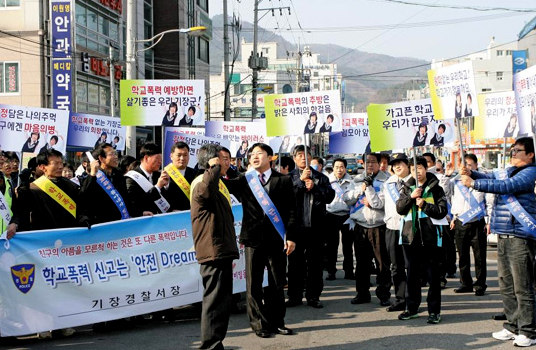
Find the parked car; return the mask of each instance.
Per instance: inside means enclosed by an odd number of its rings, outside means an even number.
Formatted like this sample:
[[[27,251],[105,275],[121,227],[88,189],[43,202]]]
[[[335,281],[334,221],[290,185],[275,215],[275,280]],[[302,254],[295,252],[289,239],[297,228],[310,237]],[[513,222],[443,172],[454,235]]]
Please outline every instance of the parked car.
[[[358,163],[356,159],[354,158],[345,158],[347,165],[346,169],[348,174],[352,175],[356,175],[358,170]]]

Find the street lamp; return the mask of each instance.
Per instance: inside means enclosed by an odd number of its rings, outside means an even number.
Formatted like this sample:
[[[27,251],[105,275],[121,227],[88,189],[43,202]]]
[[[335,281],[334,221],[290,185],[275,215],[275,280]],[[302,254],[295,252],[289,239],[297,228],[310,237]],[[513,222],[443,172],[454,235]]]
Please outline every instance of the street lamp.
[[[190,36],[200,36],[208,29],[203,26],[198,26],[181,29],[173,29],[161,32],[149,39],[137,40],[135,28],[136,26],[136,0],[128,0],[127,7],[126,36],[126,79],[131,80],[136,78],[135,70],[136,54],[150,49],[159,43],[165,34],[176,32],[186,34]],[[135,126],[127,126],[126,135],[126,154],[130,155],[135,157],[136,143],[135,145],[136,135]],[[142,42],[154,42],[154,43],[148,47],[138,50],[136,50],[135,44]]]

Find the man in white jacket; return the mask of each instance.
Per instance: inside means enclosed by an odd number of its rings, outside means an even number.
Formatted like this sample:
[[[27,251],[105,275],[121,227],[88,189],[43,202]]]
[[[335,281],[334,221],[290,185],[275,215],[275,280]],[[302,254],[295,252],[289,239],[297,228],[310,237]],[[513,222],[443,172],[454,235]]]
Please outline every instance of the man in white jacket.
[[[331,203],[326,205],[327,212],[326,221],[328,224],[326,228],[326,240],[325,253],[327,264],[327,270],[328,274],[326,280],[336,280],[336,266],[339,242],[339,233],[341,231],[343,256],[344,256],[343,265],[343,269],[345,273],[345,279],[355,279],[354,273],[353,256],[353,237],[346,222],[349,218],[350,208],[343,200],[344,193],[353,188],[353,180],[351,176],[347,174],[346,169],[347,163],[345,159],[341,158],[336,158],[333,162],[333,171],[328,177],[332,187],[335,191],[335,198]]]
[[[402,216],[397,213],[396,206],[396,202],[400,196],[400,191],[404,182],[408,181],[411,176],[409,169],[407,156],[402,153],[397,153],[392,155],[392,159],[389,163],[394,173],[385,183],[382,189],[382,192],[385,199],[385,213],[384,220],[386,227],[385,241],[391,264],[391,276],[394,287],[395,295],[395,300],[387,309],[388,312],[399,311],[404,311],[406,306],[405,291],[406,293],[406,277],[404,256],[402,248],[399,242]]]
[[[456,293],[472,293],[474,290],[476,296],[482,296],[487,288],[486,281],[487,274],[486,263],[487,240],[486,235],[486,224],[484,218],[486,214],[485,197],[485,193],[477,191],[472,188],[467,188],[459,184],[459,177],[451,178],[454,170],[454,166],[451,162],[447,167],[446,174],[440,181],[441,186],[444,188],[446,196],[450,198],[452,205],[452,211],[453,219],[450,224],[450,228],[455,230],[455,237],[459,260],[460,278],[461,285],[453,291]],[[478,167],[478,162],[477,157],[473,154],[465,154],[465,161],[467,169],[473,171],[477,171]],[[470,270],[470,251],[472,247],[475,263],[475,267],[476,281],[473,283]]]
[[[344,194],[343,198],[346,204],[352,206],[350,213],[350,226],[354,233],[354,243],[356,262],[356,297],[352,299],[351,304],[358,304],[369,303],[371,299],[370,290],[370,278],[373,258],[375,258],[378,266],[376,295],[380,300],[381,306],[389,306],[391,279],[389,268],[390,263],[385,244],[384,199],[381,189],[385,181],[389,178],[389,174],[380,171],[381,156],[377,154],[367,154],[366,159],[366,172],[354,178],[353,189]]]

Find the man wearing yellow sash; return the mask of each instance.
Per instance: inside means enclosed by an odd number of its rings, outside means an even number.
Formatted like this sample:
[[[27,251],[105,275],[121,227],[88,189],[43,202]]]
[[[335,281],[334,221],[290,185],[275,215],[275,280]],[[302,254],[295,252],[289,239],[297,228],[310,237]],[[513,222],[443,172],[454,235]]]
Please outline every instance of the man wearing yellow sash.
[[[168,164],[165,169],[170,178],[169,185],[162,192],[163,195],[169,203],[170,207],[169,211],[177,211],[190,210],[190,185],[194,179],[196,174],[196,171],[188,166],[190,158],[190,147],[185,143],[180,141],[171,146],[171,154],[170,156],[172,163]]]
[[[16,215],[16,200],[14,187],[10,179],[10,176],[14,169],[13,169],[11,160],[8,155],[7,159],[2,151],[0,151],[0,155],[3,161],[0,167],[0,192],[2,196],[0,196],[0,234],[6,231],[8,240],[14,236],[19,224],[18,218]]]
[[[77,185],[62,176],[63,166],[63,158],[62,153],[53,149],[47,151],[38,155],[37,160],[38,167],[45,174],[30,184],[29,188],[19,188],[20,220],[25,229],[34,230],[54,229],[61,228],[76,227],[81,223],[85,225],[87,221],[87,217],[79,217],[77,212],[78,190]]]
[[[191,208],[192,232],[197,259],[199,264],[204,287],[201,320],[201,344],[200,349],[223,349],[222,341],[226,336],[231,309],[233,283],[232,262],[239,257],[234,226],[234,217],[232,212],[229,198],[222,192],[228,192],[220,188],[221,174],[225,172],[225,165],[220,154],[221,147],[213,144],[206,144],[199,149],[198,158],[199,168],[204,170],[203,174],[199,175],[192,184],[191,193]]]

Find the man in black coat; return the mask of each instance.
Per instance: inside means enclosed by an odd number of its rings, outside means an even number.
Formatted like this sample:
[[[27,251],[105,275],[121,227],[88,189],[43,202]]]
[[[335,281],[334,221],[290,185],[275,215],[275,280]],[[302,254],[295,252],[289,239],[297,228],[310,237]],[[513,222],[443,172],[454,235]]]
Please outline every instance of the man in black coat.
[[[90,174],[81,184],[80,192],[79,196],[80,200],[79,211],[89,218],[91,225],[96,224],[119,220],[123,217],[120,210],[113,200],[99,184],[97,180],[98,171],[101,170],[105,176],[106,180],[110,181],[121,197],[130,217],[141,216],[142,213],[136,212],[127,190],[125,178],[117,168],[118,164],[118,156],[111,144],[105,143],[97,146],[92,153],[94,159],[90,164]]]
[[[323,280],[322,257],[324,253],[324,246],[323,227],[326,214],[326,205],[332,202],[335,196],[335,192],[331,186],[328,177],[306,165],[311,163],[311,157],[309,149],[305,150],[305,146],[297,145],[293,152],[296,168],[288,174],[291,176],[296,196],[297,208],[296,218],[300,225],[300,234],[297,240],[297,247],[295,253],[289,256],[288,281],[288,296],[287,307],[302,305],[303,292],[306,288],[305,295],[308,305],[318,309],[324,307],[319,299],[323,288]],[[308,163],[306,163],[305,152],[307,152]]]
[[[190,185],[196,176],[196,171],[188,166],[190,158],[190,147],[185,143],[180,141],[171,146],[171,156],[172,164],[182,175]],[[190,210],[190,199],[174,180],[170,176],[169,185],[162,192],[163,195],[169,203],[170,207],[169,211],[179,211]],[[187,186],[188,190],[188,194],[190,191],[190,186]]]
[[[290,255],[295,250],[295,237],[296,233],[295,220],[296,203],[291,178],[283,175],[271,169],[271,160],[274,152],[271,147],[263,143],[255,143],[250,149],[250,163],[254,169],[249,173],[253,178],[248,181],[243,174],[239,179],[229,181],[232,191],[241,198],[243,209],[242,229],[240,236],[240,241],[245,247],[246,264],[247,308],[250,324],[256,335],[263,338],[269,337],[271,333],[289,335],[294,332],[285,326],[284,318],[286,313],[284,291],[286,272],[286,255]],[[277,230],[255,196],[252,189],[254,178],[259,178],[259,184],[263,187],[258,189],[257,193],[268,196],[276,209],[283,224],[280,228],[281,232]],[[263,290],[262,286],[265,268],[267,268],[269,285]]]
[[[162,162],[162,155],[161,150],[155,143],[147,143],[140,149],[140,166],[131,171],[126,174],[126,182],[127,190],[134,204],[134,212],[141,213],[145,211],[149,211],[155,214],[166,212],[170,209],[164,210],[154,202],[163,199],[161,193],[162,189],[169,183],[169,177],[165,171],[159,172]],[[142,174],[141,182],[144,178],[148,180],[147,191],[134,179],[135,173]],[[167,201],[161,206],[164,207]]]

